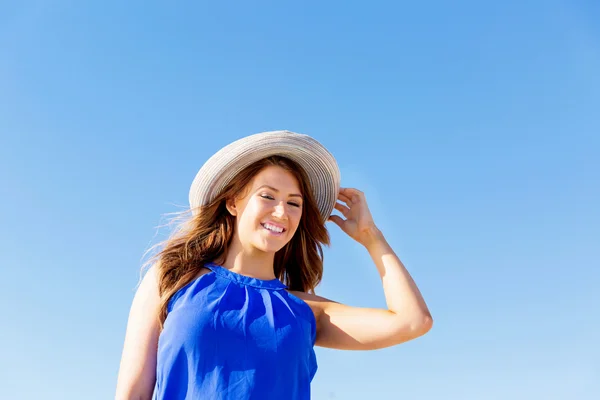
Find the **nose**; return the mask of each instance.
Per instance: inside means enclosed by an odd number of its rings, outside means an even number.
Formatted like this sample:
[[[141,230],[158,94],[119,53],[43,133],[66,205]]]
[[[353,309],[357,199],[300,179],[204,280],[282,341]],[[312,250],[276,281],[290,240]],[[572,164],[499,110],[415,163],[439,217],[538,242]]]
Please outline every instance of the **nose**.
[[[286,211],[285,205],[282,201],[275,206],[274,211],[272,215],[277,217],[278,218],[283,219],[284,215],[285,217]]]

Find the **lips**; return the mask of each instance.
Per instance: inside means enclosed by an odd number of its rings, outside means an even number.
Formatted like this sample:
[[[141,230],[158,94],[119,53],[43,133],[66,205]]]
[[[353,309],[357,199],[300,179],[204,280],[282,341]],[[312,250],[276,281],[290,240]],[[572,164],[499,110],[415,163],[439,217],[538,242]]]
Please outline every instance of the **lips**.
[[[271,233],[276,235],[280,235],[285,232],[286,232],[286,229],[282,226],[281,225],[270,222],[260,223],[262,227],[267,230]]]

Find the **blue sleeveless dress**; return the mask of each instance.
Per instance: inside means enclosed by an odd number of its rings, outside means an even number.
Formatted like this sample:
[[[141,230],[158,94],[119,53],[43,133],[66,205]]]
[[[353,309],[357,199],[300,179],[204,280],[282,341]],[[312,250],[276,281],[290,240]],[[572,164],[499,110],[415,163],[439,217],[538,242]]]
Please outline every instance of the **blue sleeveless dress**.
[[[158,341],[157,370],[153,399],[158,400],[203,399],[234,400],[258,399],[297,400],[310,399],[310,384],[317,370],[317,364],[314,349],[316,334],[316,321],[311,308],[302,300],[286,291],[286,286],[279,280],[262,280],[238,274],[211,262],[206,266],[210,271],[180,289],[171,299],[168,305],[168,315]]]

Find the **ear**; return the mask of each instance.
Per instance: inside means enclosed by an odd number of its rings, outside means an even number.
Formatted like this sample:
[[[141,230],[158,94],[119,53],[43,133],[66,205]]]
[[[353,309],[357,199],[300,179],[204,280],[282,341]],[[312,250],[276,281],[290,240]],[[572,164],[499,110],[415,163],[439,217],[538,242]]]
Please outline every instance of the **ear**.
[[[236,205],[234,199],[227,199],[226,202],[226,207],[229,212],[232,216],[236,216],[237,214],[237,210]]]

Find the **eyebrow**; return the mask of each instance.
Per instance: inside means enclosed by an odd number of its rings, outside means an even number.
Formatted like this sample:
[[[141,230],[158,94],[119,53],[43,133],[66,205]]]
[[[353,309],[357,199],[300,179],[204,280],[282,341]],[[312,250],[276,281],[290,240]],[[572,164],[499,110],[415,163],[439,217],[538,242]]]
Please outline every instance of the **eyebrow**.
[[[279,190],[271,186],[267,185],[263,185],[256,190],[259,190],[263,188],[267,188],[270,189],[275,192],[278,193],[279,193]],[[302,198],[302,195],[300,194],[290,194],[290,197],[298,197]]]

